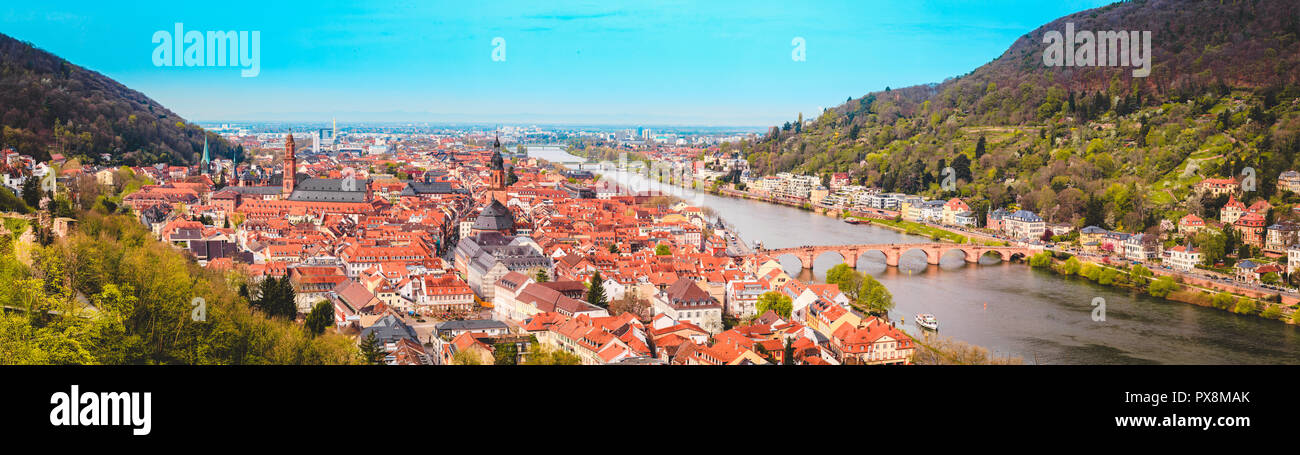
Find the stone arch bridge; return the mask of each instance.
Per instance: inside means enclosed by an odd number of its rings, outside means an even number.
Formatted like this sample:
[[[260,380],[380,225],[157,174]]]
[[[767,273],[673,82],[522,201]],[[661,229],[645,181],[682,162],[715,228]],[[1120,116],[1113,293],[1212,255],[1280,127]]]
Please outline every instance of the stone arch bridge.
[[[867,244],[812,246],[772,249],[760,249],[755,253],[768,255],[775,258],[784,255],[792,255],[800,261],[803,268],[811,269],[816,258],[827,252],[833,252],[840,255],[845,264],[855,268],[860,255],[874,251],[880,252],[885,256],[887,266],[898,267],[901,255],[912,250],[919,250],[925,253],[928,264],[938,265],[944,255],[954,250],[961,251],[967,263],[977,263],[980,257],[990,252],[998,254],[1002,261],[1009,261],[1018,256],[1027,257],[1042,250],[1038,248],[1011,246],[990,246],[973,244],[923,243],[911,244]]]

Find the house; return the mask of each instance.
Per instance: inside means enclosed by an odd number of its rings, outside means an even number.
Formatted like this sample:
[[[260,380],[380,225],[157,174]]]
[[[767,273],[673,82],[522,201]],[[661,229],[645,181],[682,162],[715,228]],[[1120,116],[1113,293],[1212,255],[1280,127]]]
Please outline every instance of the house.
[[[590,317],[585,315],[564,319],[551,325],[544,331],[537,334],[540,343],[577,355],[586,365],[624,362],[633,358],[648,358],[652,357],[647,328],[633,315],[628,312],[617,316]]]
[[[1035,240],[1040,239],[1045,231],[1045,221],[1032,212],[1027,210],[1018,210],[1005,218],[1004,222],[1005,224],[1004,232],[1013,238]]]
[[[1235,199],[1235,195],[1231,195],[1228,202],[1220,210],[1220,221],[1226,224],[1231,224],[1236,222],[1242,215],[1246,213],[1246,205]]]
[[[1186,272],[1194,270],[1197,264],[1201,264],[1202,256],[1201,252],[1194,247],[1184,246],[1180,245],[1172,248],[1167,251],[1169,257],[1163,262],[1172,268],[1181,271]]]
[[[1243,242],[1255,246],[1262,247],[1264,242],[1265,226],[1266,221],[1264,215],[1259,213],[1248,212],[1236,220],[1233,224],[1234,228],[1240,233]]]
[[[448,274],[434,275],[430,274],[417,277],[413,277],[413,282],[420,284],[418,291],[413,292],[416,310],[420,314],[429,314],[472,311],[475,305],[473,291],[467,284],[454,274]]]
[[[435,347],[439,348],[440,358],[440,363],[444,365],[451,365],[456,363],[458,354],[469,362],[481,365],[490,365],[495,362],[494,351],[493,347],[486,342],[487,336],[479,333],[465,332],[453,338],[448,342],[435,342]]]
[[[713,334],[722,332],[722,304],[715,299],[702,289],[691,279],[682,277],[663,291],[654,296],[652,309],[653,315],[665,314],[674,320],[692,323],[701,327]]]
[[[1300,246],[1293,245],[1287,249],[1286,253],[1287,255],[1287,265],[1286,270],[1288,275],[1295,272],[1300,266]]]
[[[436,325],[432,336],[449,340],[467,333],[479,334],[489,336],[499,336],[509,334],[510,330],[508,325],[500,321],[488,319],[480,319],[476,320],[456,320],[443,322]]]
[[[1179,234],[1189,235],[1194,234],[1205,227],[1205,223],[1203,219],[1194,214],[1188,214],[1180,219],[1177,225]]]
[[[1247,259],[1238,262],[1234,267],[1237,281],[1257,284],[1261,282],[1264,275],[1271,273],[1279,276],[1285,271],[1284,267],[1277,264],[1269,263],[1261,263]]]
[[[570,318],[582,315],[592,317],[604,317],[609,315],[605,309],[573,297],[574,284],[581,287],[581,283],[569,281],[556,281],[544,283],[537,283],[531,278],[519,272],[509,272],[496,281],[493,302],[493,317],[499,320],[513,322],[518,324],[538,314],[555,312]]]
[[[418,336],[414,330],[395,315],[387,314],[362,329],[358,340],[363,341],[373,334],[376,340],[390,353],[397,349],[397,343],[403,339],[408,339],[419,344]]]
[[[1127,238],[1123,243],[1123,256],[1127,259],[1135,261],[1145,261],[1153,259],[1159,256],[1159,244],[1156,236],[1149,234],[1135,234]]]
[[[724,304],[726,314],[741,319],[756,315],[756,303],[760,296],[769,291],[761,282],[753,280],[738,280],[727,283]]]
[[[1196,185],[1197,194],[1209,194],[1213,196],[1218,196],[1224,194],[1233,194],[1241,190],[1240,183],[1233,178],[1225,179],[1204,179]]]
[[[875,317],[870,317],[855,325],[847,324],[841,325],[831,336],[831,345],[840,362],[846,364],[881,365],[897,364],[902,365],[910,364],[916,347],[911,338],[889,323]]]
[[[962,224],[957,222],[957,215],[964,212],[969,214],[970,208],[965,202],[958,198],[952,198],[943,204],[941,212],[941,224],[953,225]]]
[[[1287,221],[1283,221],[1266,227],[1266,237],[1264,250],[1281,253],[1286,251],[1292,245],[1296,244],[1300,239],[1300,224]]]
[[[1300,172],[1293,170],[1289,170],[1280,174],[1277,181],[1277,188],[1281,190],[1292,191],[1290,192],[1300,194]]]
[[[997,232],[1003,232],[1005,229],[1005,219],[1011,215],[1011,212],[1001,208],[991,211],[987,214],[985,228]]]
[[[1080,230],[1080,236],[1079,240],[1081,243],[1096,242],[1101,242],[1104,238],[1108,231],[1099,227],[1094,225],[1089,225]]]

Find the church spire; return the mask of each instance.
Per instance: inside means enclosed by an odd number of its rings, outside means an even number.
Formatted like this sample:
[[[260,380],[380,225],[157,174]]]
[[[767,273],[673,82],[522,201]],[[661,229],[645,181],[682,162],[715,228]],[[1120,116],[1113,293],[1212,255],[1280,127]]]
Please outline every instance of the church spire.
[[[204,141],[204,145],[202,157],[201,162],[201,173],[205,175],[209,174],[210,170],[210,161],[208,143],[208,139],[205,133]]]

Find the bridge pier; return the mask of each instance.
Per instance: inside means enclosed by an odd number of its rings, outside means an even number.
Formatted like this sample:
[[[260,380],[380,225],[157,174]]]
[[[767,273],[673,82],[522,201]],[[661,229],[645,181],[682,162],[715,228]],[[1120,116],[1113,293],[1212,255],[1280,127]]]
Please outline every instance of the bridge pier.
[[[898,267],[901,253],[894,251],[885,251],[886,259],[886,265],[890,267]]]
[[[940,265],[941,259],[943,254],[942,250],[925,250],[927,262],[927,264],[934,265]]]
[[[844,260],[846,265],[853,269],[856,269],[857,260],[858,260],[859,253],[850,251],[849,252],[841,251],[840,253]]]

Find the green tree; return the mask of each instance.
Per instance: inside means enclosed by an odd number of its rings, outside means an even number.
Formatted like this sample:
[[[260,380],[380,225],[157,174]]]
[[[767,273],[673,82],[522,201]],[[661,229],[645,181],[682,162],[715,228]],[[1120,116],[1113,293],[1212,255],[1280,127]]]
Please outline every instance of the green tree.
[[[517,363],[518,353],[518,348],[516,343],[511,342],[495,343],[493,352],[495,365],[514,365]]]
[[[1237,299],[1233,295],[1226,292],[1221,292],[1216,294],[1212,297],[1211,304],[1216,308],[1226,310],[1230,309],[1234,307]]]
[[[321,301],[314,306],[305,321],[305,325],[309,332],[315,335],[323,334],[326,328],[333,324],[335,314],[333,306],[329,301]]]
[[[478,357],[473,355],[467,350],[462,350],[455,353],[452,361],[453,365],[481,365],[481,361]]]
[[[757,313],[760,315],[765,313],[769,310],[773,311],[778,315],[784,319],[789,319],[792,309],[792,299],[787,295],[780,292],[770,291],[761,295],[758,299],[756,305]]]
[[[37,178],[33,176],[30,176],[25,179],[21,189],[22,194],[21,196],[26,205],[33,208],[39,207],[39,203],[42,196]]]
[[[549,281],[549,275],[545,269],[538,269],[534,277],[534,280],[539,283],[544,283]]]
[[[1248,298],[1239,298],[1233,310],[1234,312],[1240,314],[1252,314],[1258,309],[1256,303],[1252,300]]]
[[[1052,253],[1048,251],[1044,251],[1030,257],[1029,264],[1032,267],[1038,268],[1047,267],[1052,264]]]
[[[591,304],[604,308],[608,308],[608,300],[603,285],[603,279],[597,270],[592,276],[590,280],[586,295],[586,301]]]
[[[387,353],[382,345],[377,339],[374,333],[372,332],[360,341],[360,349],[362,357],[367,364],[374,365],[381,365],[385,364],[385,359]]]
[[[878,316],[885,316],[895,305],[892,299],[892,295],[884,285],[879,282],[871,275],[863,274],[861,287],[858,293],[858,303],[869,313]]]
[[[1076,257],[1072,256],[1063,263],[1062,268],[1062,272],[1068,275],[1078,275],[1082,269],[1082,262]]]
[[[1280,281],[1278,274],[1274,272],[1270,272],[1265,274],[1261,278],[1261,282],[1265,284],[1274,285],[1278,284]]]
[[[256,305],[270,317],[281,317],[292,319],[297,315],[296,295],[289,277],[286,276],[282,278],[270,277],[265,278],[259,287],[262,296],[257,300]]]
[[[1169,295],[1170,293],[1178,291],[1181,287],[1173,277],[1167,276],[1162,276],[1153,281],[1148,288],[1148,293],[1153,296],[1163,298]]]
[[[671,255],[672,252],[669,246],[665,244],[658,244],[655,249],[656,255],[662,256]]]
[[[1130,271],[1130,275],[1132,278],[1132,283],[1138,286],[1144,286],[1152,275],[1153,277],[1153,272],[1141,264],[1138,264],[1133,266]]]
[[[1260,314],[1261,316],[1268,319],[1280,319],[1283,313],[1282,309],[1280,304],[1269,304]]]
[[[524,365],[578,365],[582,363],[581,358],[575,354],[567,352],[544,345],[536,345],[536,348],[531,350],[524,361]]]

